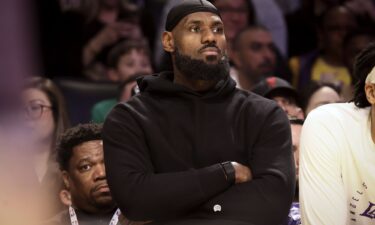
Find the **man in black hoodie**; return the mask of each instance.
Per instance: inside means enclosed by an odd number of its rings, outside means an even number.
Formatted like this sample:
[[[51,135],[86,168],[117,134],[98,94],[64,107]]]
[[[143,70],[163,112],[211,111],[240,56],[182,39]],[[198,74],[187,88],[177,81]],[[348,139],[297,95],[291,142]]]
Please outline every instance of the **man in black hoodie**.
[[[167,18],[166,29],[162,38],[164,49],[171,54],[173,65],[173,72],[164,72],[138,80],[140,93],[127,102],[117,105],[108,116],[103,129],[104,151],[108,183],[113,197],[123,213],[131,220],[140,221],[153,221],[152,224],[193,224],[238,225],[242,224],[265,225],[277,225],[286,219],[294,195],[295,171],[291,145],[290,125],[285,114],[273,101],[235,88],[235,82],[230,78],[223,24],[218,11],[212,4],[204,0],[185,1],[171,9]]]

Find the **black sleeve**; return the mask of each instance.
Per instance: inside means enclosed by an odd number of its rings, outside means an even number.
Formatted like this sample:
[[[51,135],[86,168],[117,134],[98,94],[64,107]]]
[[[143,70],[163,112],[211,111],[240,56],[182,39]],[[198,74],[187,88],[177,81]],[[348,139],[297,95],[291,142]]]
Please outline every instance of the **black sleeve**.
[[[221,165],[217,164],[200,169],[191,169],[187,171],[156,174],[153,167],[144,133],[138,123],[124,107],[116,106],[107,118],[103,128],[104,153],[108,184],[112,194],[121,211],[125,214],[128,219],[138,221],[157,220],[176,217],[194,208],[227,189],[231,184],[226,180]]]
[[[227,215],[234,216],[239,219],[247,221],[250,224],[264,225],[279,224],[287,217],[291,203],[294,197],[295,181],[295,170],[291,142],[290,125],[284,111],[278,107],[272,104],[272,110],[267,110],[269,113],[267,117],[259,115],[257,120],[251,120],[249,125],[255,129],[261,129],[254,145],[249,147],[249,155],[248,164],[253,174],[253,178],[250,182],[234,185],[224,192],[214,197],[204,204],[203,208],[207,211],[211,210],[215,204],[220,204],[222,208],[222,212],[223,216]],[[263,109],[261,113],[267,113]],[[253,125],[256,123],[260,125]],[[258,119],[263,117],[264,119]]]

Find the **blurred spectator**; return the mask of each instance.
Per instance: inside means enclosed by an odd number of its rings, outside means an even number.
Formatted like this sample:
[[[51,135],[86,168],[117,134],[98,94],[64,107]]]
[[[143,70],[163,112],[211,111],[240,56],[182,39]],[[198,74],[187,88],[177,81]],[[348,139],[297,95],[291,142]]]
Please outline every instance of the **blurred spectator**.
[[[126,39],[138,39],[143,37],[143,36],[140,24],[140,10],[133,5],[124,4],[119,0],[86,0],[82,2],[82,8],[86,21],[86,25],[84,26],[83,37],[85,43],[83,49],[83,64],[85,68],[86,75],[92,79],[97,80],[106,79],[105,74],[106,69],[105,64],[109,49],[121,40]]]
[[[271,35],[265,27],[255,25],[257,26],[251,26],[238,33],[233,42],[233,53],[232,57],[236,70],[237,74],[233,73],[231,75],[237,82],[238,87],[245,90],[250,90],[261,80],[269,76],[274,75],[276,64],[276,57],[274,44]]]
[[[51,216],[63,208],[59,204],[58,194],[62,186],[60,174],[55,160],[56,154],[55,149],[56,141],[58,141],[62,133],[69,125],[64,99],[56,85],[49,79],[38,77],[34,77],[27,80],[22,94],[25,108],[25,126],[29,133],[32,144],[30,147],[34,154],[32,159],[36,175],[40,184],[40,193],[46,203],[52,203],[52,207],[46,212],[46,216]]]
[[[108,68],[107,72],[108,78],[112,81],[116,82],[120,81],[120,82],[124,81],[132,76],[132,75],[137,74],[147,75],[153,72],[150,58],[151,54],[147,42],[144,40],[127,40],[120,43],[111,49],[108,55]]]
[[[357,24],[354,15],[349,12],[344,6],[335,6],[325,11],[319,19],[318,29],[319,41],[319,49],[304,55],[292,58],[290,61],[290,66],[293,73],[293,85],[299,89],[301,89],[312,80],[320,81],[335,84],[341,89],[351,84],[351,77],[347,69],[344,64],[343,57],[343,46],[342,44],[346,34],[355,28]]]
[[[312,81],[301,93],[301,106],[306,117],[311,111],[319,106],[331,103],[336,103],[341,102],[340,96],[339,95],[339,91],[334,85],[327,83],[323,83]]]
[[[257,84],[252,90],[253,92],[262,96],[276,101],[279,106],[286,112],[289,117],[300,119],[304,119],[304,115],[302,109],[300,108],[299,97],[297,91],[286,81],[280,78],[276,77],[268,77]]]
[[[132,1],[112,0],[80,0],[79,9],[74,2],[74,7],[66,3],[63,7],[72,9],[62,12],[55,0],[49,1],[45,0],[39,4],[42,24],[41,43],[43,59],[48,77],[67,76],[72,76],[76,77],[85,75],[89,78],[95,80],[102,80],[108,78],[105,76],[107,55],[112,47],[117,43],[125,39],[138,39],[147,36],[147,40],[152,42],[154,35],[154,27],[148,14],[143,11],[142,4],[136,4]],[[50,5],[54,7],[47,7]]]
[[[109,54],[108,61],[109,68],[107,73],[110,80],[119,82],[120,86],[119,91],[119,97],[116,99],[110,99],[104,100],[95,104],[91,111],[91,117],[94,122],[103,122],[110,110],[119,102],[127,101],[132,96],[131,92],[136,85],[135,79],[140,76],[149,75],[153,72],[150,61],[150,51],[146,43],[140,40],[128,40],[114,47]]]

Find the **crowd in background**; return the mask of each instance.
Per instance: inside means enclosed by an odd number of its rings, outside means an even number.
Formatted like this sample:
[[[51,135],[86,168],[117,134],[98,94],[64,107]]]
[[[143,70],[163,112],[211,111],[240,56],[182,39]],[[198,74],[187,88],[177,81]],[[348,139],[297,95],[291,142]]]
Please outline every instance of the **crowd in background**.
[[[255,85],[265,78],[272,76],[279,77],[290,83],[298,91],[298,98],[304,98],[300,92],[305,91],[312,81],[332,86],[339,93],[340,101],[351,101],[353,86],[357,80],[352,76],[352,66],[356,54],[374,39],[375,7],[373,1],[363,0],[359,1],[345,0],[330,1],[320,0],[291,0],[287,1],[271,0],[264,1],[256,0],[212,0],[213,4],[219,9],[224,23],[231,68],[231,77],[237,81],[237,86],[251,92]],[[83,0],[69,1],[41,1],[37,8],[40,54],[40,75],[56,81],[58,86],[65,86],[59,82],[64,79],[86,81],[88,87],[92,82],[100,86],[101,83],[120,83],[135,75],[146,75],[164,70],[172,70],[170,56],[162,49],[161,38],[168,10],[178,3],[178,0],[160,1],[98,0],[93,1]],[[75,121],[73,118],[73,123],[95,121],[104,121],[104,117],[99,120],[95,111],[93,116]],[[79,110],[76,105],[71,106],[70,95],[67,102],[70,114]],[[305,99],[299,99],[299,108],[307,104]],[[103,108],[109,108],[115,104],[115,95],[111,103]],[[81,111],[92,110],[82,106]],[[98,91],[97,95],[99,100],[102,93]],[[96,105],[94,111],[98,110]]]

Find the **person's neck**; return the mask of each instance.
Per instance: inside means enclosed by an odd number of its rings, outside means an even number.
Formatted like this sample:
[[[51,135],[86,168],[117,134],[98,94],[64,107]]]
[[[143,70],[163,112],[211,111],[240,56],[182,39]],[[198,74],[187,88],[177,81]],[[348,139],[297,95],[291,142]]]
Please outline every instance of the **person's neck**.
[[[370,110],[371,116],[370,114],[371,118],[371,136],[374,144],[375,142],[375,105],[372,105],[371,108],[371,112]]]
[[[217,81],[196,80],[193,80],[188,78],[182,74],[176,69],[174,71],[174,78],[173,82],[180,85],[184,86],[196,92],[203,92],[207,91],[211,89],[216,85]]]
[[[105,24],[109,24],[115,22],[117,19],[118,13],[118,9],[116,8],[107,8],[103,7],[101,8],[100,8],[98,16],[99,21],[103,22]]]

